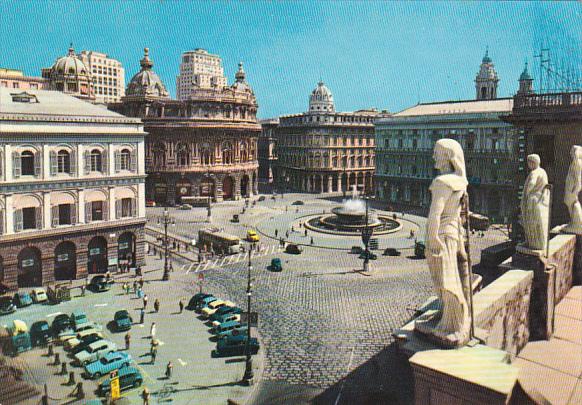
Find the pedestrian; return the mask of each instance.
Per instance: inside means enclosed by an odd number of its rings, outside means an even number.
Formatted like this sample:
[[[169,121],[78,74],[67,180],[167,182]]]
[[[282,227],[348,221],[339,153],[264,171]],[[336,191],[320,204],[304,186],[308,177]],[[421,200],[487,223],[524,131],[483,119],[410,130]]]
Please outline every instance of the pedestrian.
[[[157,250],[155,244],[153,247],[153,254],[154,256],[157,255]]]
[[[140,299],[144,297],[143,289],[140,287],[138,287],[137,294],[138,299]]]
[[[292,233],[295,232],[294,227],[293,225],[291,228],[291,231]]]
[[[149,405],[150,403],[150,395],[149,391],[147,387],[145,387],[141,394],[143,401],[143,405]]]
[[[171,378],[173,365],[172,364],[170,360],[167,364],[166,369],[166,378],[169,379]]]
[[[160,304],[159,299],[158,301],[157,297],[154,303],[154,310],[157,314],[159,312]]]
[[[288,206],[285,206],[285,212],[289,211],[288,210]]]
[[[179,303],[179,313],[182,313],[183,312],[184,304],[182,300],[180,300]]]
[[[151,352],[150,351],[151,359],[151,364],[155,364],[155,360],[157,355],[157,345],[155,345],[154,347],[153,345]]]
[[[278,237],[278,229],[275,229],[275,237]]]
[[[202,260],[202,257],[200,253],[198,253],[198,262],[199,264]]]
[[[150,335],[152,339],[155,338],[156,332],[156,326],[155,322],[153,322],[150,328]]]
[[[140,324],[144,324],[145,312],[143,308],[140,311]]]
[[[137,281],[134,280],[133,284],[133,288],[134,294],[137,290]]]
[[[142,270],[141,266],[137,266],[139,267],[136,267],[136,277],[139,276],[141,277],[142,275]]]
[[[85,296],[85,285],[82,285],[80,286],[81,290],[81,296]]]
[[[410,239],[413,239],[415,235],[414,230],[410,230]]]
[[[286,238],[289,238],[289,232],[287,229],[286,234]]]
[[[310,243],[312,246],[314,244],[314,240],[312,236],[311,238]]]
[[[144,311],[147,307],[148,299],[148,297],[146,293],[143,297],[143,305]]]
[[[130,348],[130,341],[131,339],[129,331],[125,336],[125,340],[126,350],[129,350]]]
[[[173,249],[176,250],[177,249],[177,245],[175,239],[173,242]]]
[[[306,238],[308,235],[307,229],[305,229],[304,234]]]
[[[144,281],[143,277],[141,277],[138,283],[139,283],[141,289],[142,287],[142,290],[144,285]]]
[[[169,267],[170,272],[173,272],[173,264],[174,263],[170,262]]]
[[[177,252],[180,252],[180,243],[178,243],[177,246]]]
[[[127,289],[127,284],[125,281],[122,286],[122,288],[125,293],[126,294],[127,294],[128,288]]]

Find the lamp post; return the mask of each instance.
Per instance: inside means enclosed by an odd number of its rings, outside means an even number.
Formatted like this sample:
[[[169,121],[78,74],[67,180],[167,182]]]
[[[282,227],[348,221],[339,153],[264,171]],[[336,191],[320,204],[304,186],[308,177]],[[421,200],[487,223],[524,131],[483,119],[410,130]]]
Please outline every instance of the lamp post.
[[[369,197],[367,196],[363,199],[365,199],[365,219],[366,223],[363,232],[363,239],[365,247],[365,256],[363,264],[363,271],[368,273],[369,269],[369,254],[370,256],[369,247],[369,241],[371,236],[370,231],[369,224],[368,226],[369,220],[369,208],[368,210],[369,202]]]
[[[211,208],[211,199],[210,176],[210,172],[208,168],[207,175],[207,180],[209,185],[208,188],[208,195],[207,214],[207,222],[211,223],[212,219]]]
[[[247,337],[245,345],[245,352],[246,358],[245,367],[245,371],[242,382],[247,385],[252,385],[254,376],[252,369],[252,359],[250,350],[251,332],[251,303],[252,291],[251,274],[252,268],[251,259],[253,247],[252,242],[249,246],[248,271],[247,280],[247,320],[248,330]]]
[[[162,279],[164,281],[168,281],[170,278],[169,247],[168,232],[168,225],[173,224],[171,225],[175,226],[175,220],[169,216],[169,212],[165,207],[163,216],[160,218],[158,218],[158,224],[162,224],[164,227],[164,271]]]
[[[342,180],[346,179],[345,180],[345,181],[346,182],[342,181],[342,185],[343,199],[347,198],[346,197],[346,191],[348,184],[348,179],[346,174],[347,158],[348,157],[343,157],[342,159],[343,167],[343,171]]]

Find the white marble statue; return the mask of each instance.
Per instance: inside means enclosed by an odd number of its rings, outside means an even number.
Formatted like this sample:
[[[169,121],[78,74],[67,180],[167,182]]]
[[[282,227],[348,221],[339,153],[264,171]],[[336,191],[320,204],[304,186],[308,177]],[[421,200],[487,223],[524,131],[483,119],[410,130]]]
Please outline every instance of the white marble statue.
[[[440,307],[434,316],[416,320],[415,330],[425,335],[430,339],[445,347],[457,347],[465,345],[470,337],[470,315],[467,296],[468,288],[464,289],[463,281],[467,282],[469,277],[463,238],[464,232],[461,220],[461,200],[466,192],[468,183],[466,175],[463,151],[459,143],[451,139],[441,139],[436,142],[434,152],[435,168],[441,173],[433,181],[430,187],[432,198],[428,220],[426,238],[426,256],[434,287],[440,302]]]
[[[579,200],[579,194],[582,190],[582,146],[574,145],[571,149],[571,155],[572,161],[566,178],[564,194],[564,202],[569,210],[570,220],[565,228],[563,228],[563,232],[579,234],[582,234],[582,207]]]
[[[521,202],[521,218],[525,236],[525,242],[519,246],[534,253],[535,251],[542,252],[546,249],[548,235],[549,217],[549,191],[546,187],[548,184],[548,177],[545,170],[540,167],[540,157],[536,154],[532,154],[527,156],[527,164],[530,172],[526,179],[523,190],[523,196]],[[523,251],[524,249],[518,249]]]
[[[352,198],[353,200],[357,200],[358,198],[358,194],[357,185],[352,185]]]

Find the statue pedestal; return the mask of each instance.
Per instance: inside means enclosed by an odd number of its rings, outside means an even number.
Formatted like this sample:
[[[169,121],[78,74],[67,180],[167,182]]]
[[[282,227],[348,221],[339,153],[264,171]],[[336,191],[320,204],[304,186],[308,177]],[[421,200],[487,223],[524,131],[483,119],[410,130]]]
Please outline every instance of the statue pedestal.
[[[455,350],[429,350],[416,353],[409,360],[413,370],[415,385],[415,404],[421,405],[454,404],[466,403],[471,404],[484,404],[491,405],[508,403],[517,380],[518,374],[518,368],[508,363],[508,354],[504,351],[481,345],[471,347],[466,346]]]

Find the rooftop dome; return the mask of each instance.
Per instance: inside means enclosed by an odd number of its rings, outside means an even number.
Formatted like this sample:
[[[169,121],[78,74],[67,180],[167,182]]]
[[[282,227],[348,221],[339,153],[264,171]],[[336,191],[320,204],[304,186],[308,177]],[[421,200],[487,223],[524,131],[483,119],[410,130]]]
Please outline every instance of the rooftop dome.
[[[488,53],[488,49],[487,47],[485,55],[482,60],[482,63],[492,63],[492,59],[489,57]]]
[[[521,81],[528,80],[533,80],[533,79],[529,73],[528,70],[528,64],[526,61],[525,66],[525,67],[523,71],[520,76],[519,80]]]
[[[90,72],[86,65],[75,55],[75,51],[71,44],[67,55],[59,58],[57,60],[51,68],[51,74],[64,75],[90,76]]]
[[[159,76],[152,70],[153,62],[149,57],[149,48],[144,48],[144,57],[140,60],[141,70],[135,75],[134,75],[127,87],[126,92],[126,96],[150,96],[168,98],[169,94]]]
[[[252,90],[249,85],[246,81],[246,74],[243,68],[243,63],[239,62],[238,66],[238,70],[235,75],[235,82],[231,87],[239,91],[248,91],[252,92]]]
[[[309,107],[309,112],[334,112],[335,110],[333,96],[331,92],[325,85],[321,80],[317,86],[312,92],[310,96]]]

